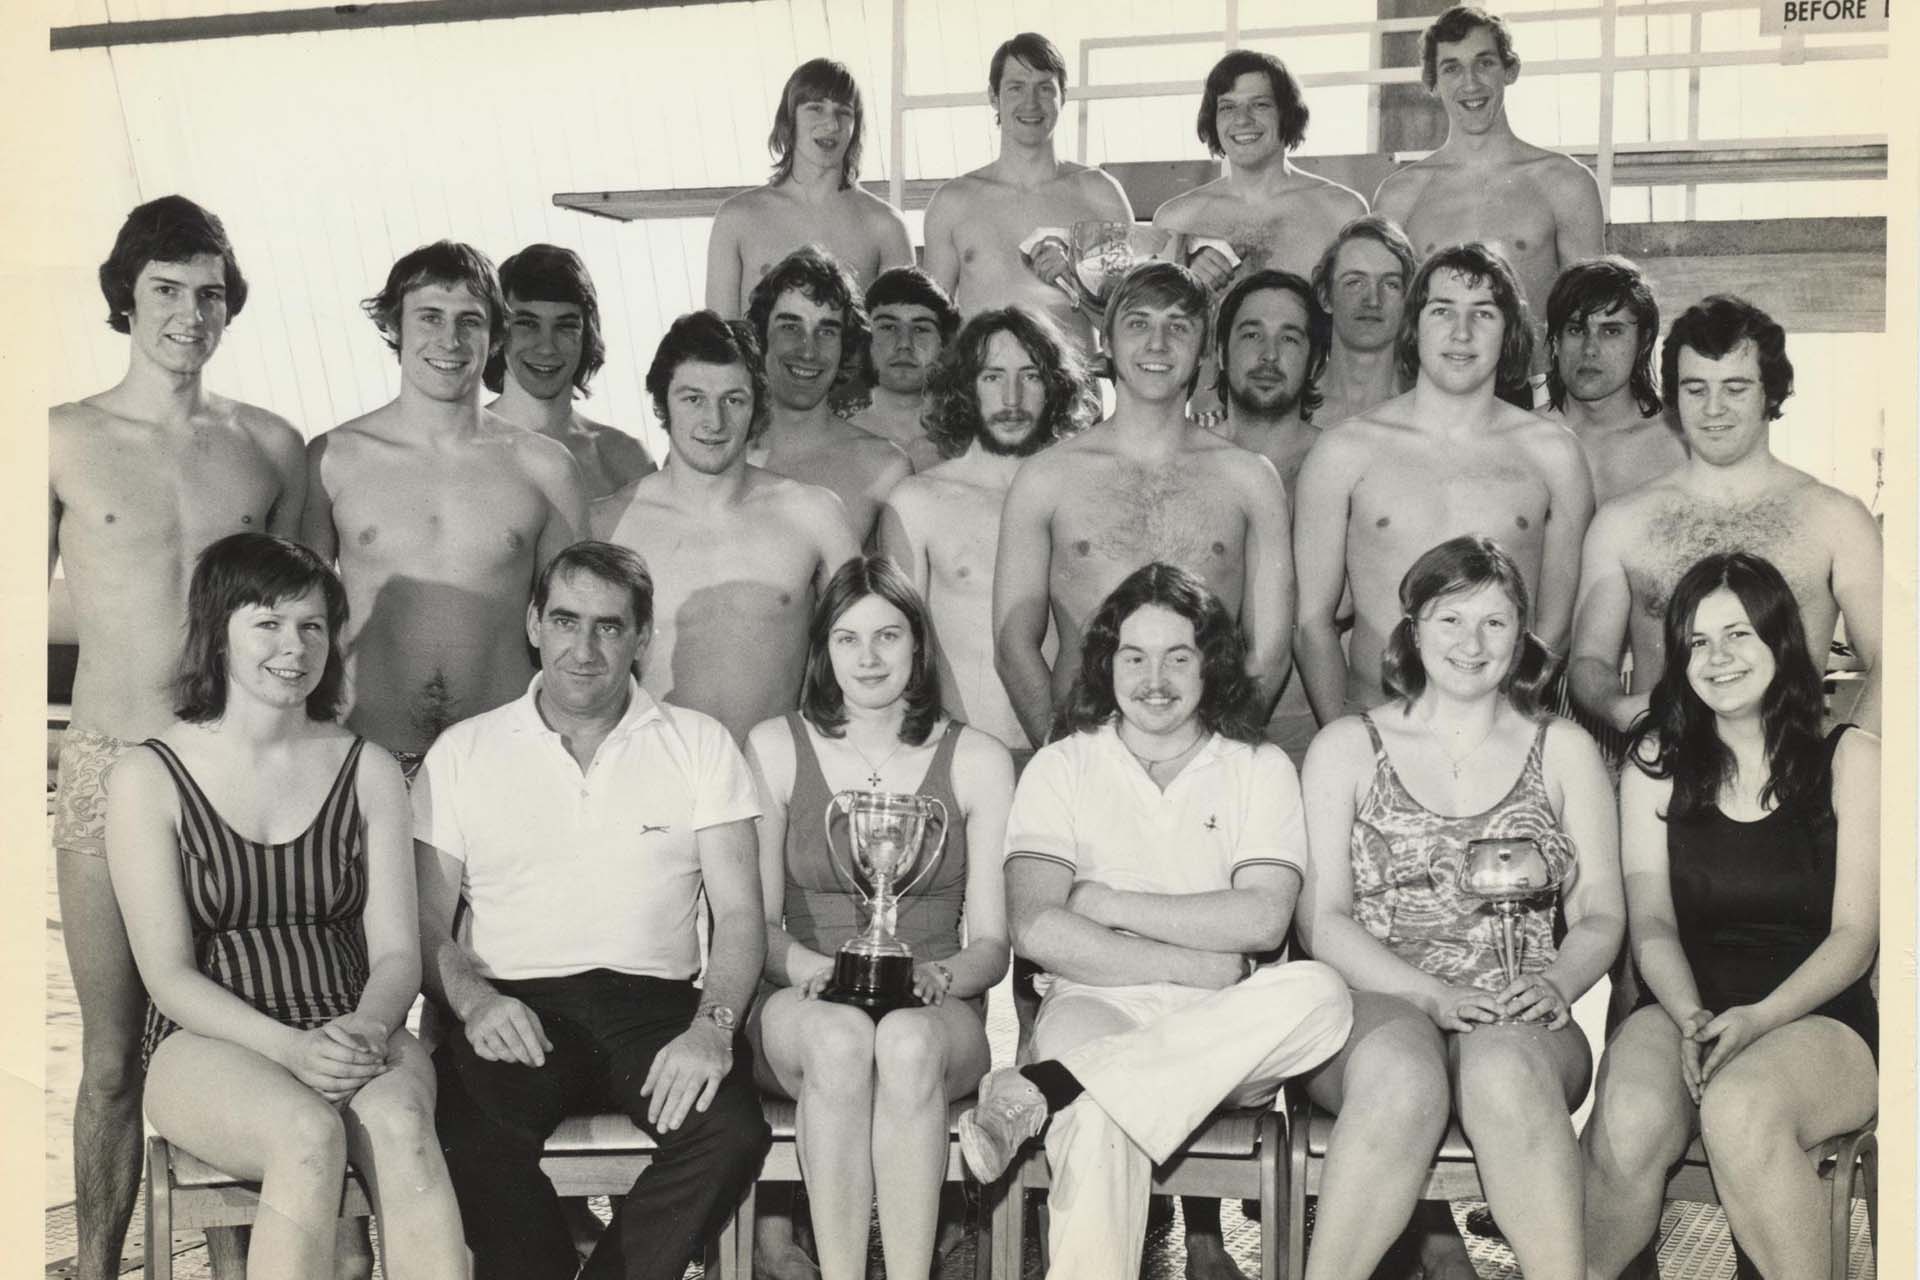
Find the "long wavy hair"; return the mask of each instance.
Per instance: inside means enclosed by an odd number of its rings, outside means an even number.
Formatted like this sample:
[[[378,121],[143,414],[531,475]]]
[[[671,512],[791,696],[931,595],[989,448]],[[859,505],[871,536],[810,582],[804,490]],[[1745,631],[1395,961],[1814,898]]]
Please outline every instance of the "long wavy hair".
[[[1421,314],[1430,296],[1433,277],[1442,270],[1456,273],[1471,288],[1486,284],[1503,319],[1502,344],[1496,368],[1496,388],[1502,391],[1519,391],[1527,386],[1533,349],[1533,336],[1529,310],[1510,263],[1496,250],[1483,242],[1473,241],[1440,248],[1424,260],[1409,287],[1396,351],[1403,384],[1413,386],[1419,375],[1419,327]]]
[[[1197,575],[1166,562],[1152,562],[1134,571],[1109,594],[1090,620],[1082,643],[1081,664],[1072,686],[1056,713],[1051,737],[1056,740],[1106,724],[1119,712],[1113,690],[1113,665],[1123,623],[1143,606],[1158,605],[1190,621],[1202,659],[1202,693],[1196,715],[1203,727],[1224,737],[1251,744],[1260,740],[1263,726],[1253,716],[1256,688],[1245,670],[1245,649],[1239,626],[1226,607]]]
[[[1499,687],[1516,711],[1530,719],[1539,716],[1557,662],[1554,654],[1531,630],[1530,594],[1517,562],[1490,538],[1463,535],[1437,545],[1420,556],[1403,576],[1398,590],[1402,616],[1390,635],[1381,660],[1382,687],[1411,705],[1427,687],[1427,674],[1415,640],[1418,621],[1444,598],[1475,591],[1489,584],[1499,586],[1514,606],[1519,632],[1514,654]]]
[[[794,162],[798,109],[815,101],[826,101],[849,107],[854,116],[853,128],[843,153],[839,189],[846,190],[857,180],[864,141],[864,108],[860,91],[849,69],[842,63],[825,58],[815,58],[798,65],[785,83],[767,143],[769,153],[775,159],[770,181],[777,184],[791,175]]]
[[[1666,666],[1650,693],[1650,707],[1634,722],[1637,736],[1631,758],[1649,776],[1673,780],[1666,820],[1688,819],[1712,807],[1735,774],[1735,758],[1720,736],[1714,712],[1698,697],[1689,678],[1689,642],[1698,605],[1714,592],[1725,588],[1738,598],[1759,638],[1773,655],[1776,671],[1760,703],[1768,773],[1759,796],[1763,805],[1804,806],[1819,814],[1831,810],[1820,726],[1824,702],[1822,677],[1810,654],[1798,602],[1780,572],[1767,559],[1741,551],[1709,555],[1687,571],[1673,590],[1663,619]]]
[[[1099,395],[1084,358],[1048,317],[1016,305],[975,313],[943,351],[928,374],[923,422],[927,434],[947,459],[962,455],[985,428],[975,383],[988,346],[996,333],[1011,333],[1038,366],[1046,391],[1037,432],[1045,445],[1083,430],[1099,416]]]
[[[1636,322],[1637,346],[1628,387],[1643,418],[1661,413],[1662,402],[1652,363],[1660,326],[1659,311],[1648,282],[1636,266],[1624,257],[1612,254],[1575,263],[1564,270],[1553,285],[1547,301],[1546,338],[1549,349],[1547,380],[1550,406],[1563,411],[1568,393],[1557,362],[1562,334],[1569,324],[1583,324],[1594,316],[1623,310]]]
[[[931,656],[930,628],[924,603],[908,579],[887,556],[868,554],[847,559],[830,579],[812,616],[809,628],[809,646],[800,700],[800,712],[826,737],[843,737],[847,718],[844,695],[833,669],[828,642],[835,624],[852,607],[867,596],[876,596],[895,606],[907,618],[913,641],[913,659],[903,699],[907,708],[900,732],[901,741],[913,747],[924,743],[943,711]]]
[[[342,636],[349,615],[345,588],[332,568],[306,547],[280,537],[253,531],[231,534],[212,543],[200,552],[188,587],[187,636],[172,687],[175,714],[184,721],[201,724],[223,718],[229,688],[228,622],[236,611],[249,606],[273,607],[319,590],[324,604],[328,625],[328,652],[320,681],[306,699],[306,715],[314,722],[335,720],[344,696],[345,681]]]

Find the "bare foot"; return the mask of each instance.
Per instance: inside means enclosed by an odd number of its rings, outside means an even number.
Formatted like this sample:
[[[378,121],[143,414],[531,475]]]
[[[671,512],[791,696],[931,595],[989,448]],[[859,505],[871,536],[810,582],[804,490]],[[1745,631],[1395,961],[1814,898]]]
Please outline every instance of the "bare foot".
[[[1212,1233],[1202,1234],[1189,1234],[1185,1236],[1185,1280],[1247,1280],[1225,1248],[1222,1236]]]

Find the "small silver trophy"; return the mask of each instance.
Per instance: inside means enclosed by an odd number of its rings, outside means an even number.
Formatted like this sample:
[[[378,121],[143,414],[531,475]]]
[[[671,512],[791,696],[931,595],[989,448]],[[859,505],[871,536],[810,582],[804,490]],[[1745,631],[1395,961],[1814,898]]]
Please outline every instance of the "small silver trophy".
[[[1564,866],[1557,860],[1548,858],[1533,838],[1484,838],[1471,840],[1461,861],[1456,886],[1458,893],[1487,903],[1500,917],[1499,955],[1509,985],[1522,973],[1524,938],[1516,936],[1516,922],[1524,902],[1558,890],[1564,879]]]
[[[865,932],[841,945],[836,954],[833,978],[821,998],[866,1008],[876,1019],[893,1009],[919,1005],[912,989],[913,950],[894,936],[899,899],[930,873],[943,852],[949,816],[942,801],[921,795],[849,790],[833,795],[823,814],[830,862],[873,911]],[[832,840],[833,814],[845,809],[852,867],[846,867]],[[928,823],[937,810],[940,831],[930,854],[922,857]]]

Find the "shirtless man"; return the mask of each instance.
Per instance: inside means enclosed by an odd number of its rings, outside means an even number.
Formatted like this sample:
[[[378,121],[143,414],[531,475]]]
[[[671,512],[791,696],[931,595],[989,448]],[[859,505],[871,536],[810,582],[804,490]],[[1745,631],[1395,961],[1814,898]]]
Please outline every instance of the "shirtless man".
[[[1241,447],[1266,457],[1276,468],[1292,509],[1297,478],[1308,451],[1322,432],[1314,422],[1320,403],[1316,382],[1326,365],[1331,326],[1308,281],[1297,274],[1270,268],[1241,277],[1221,299],[1215,319],[1216,359],[1220,370],[1217,393],[1228,413],[1214,431]],[[1265,736],[1288,753],[1298,769],[1317,726],[1297,672],[1287,682],[1268,722]]]
[[[707,260],[706,305],[728,319],[744,315],[752,289],[772,267],[794,249],[809,244],[820,246],[849,268],[862,285],[873,282],[884,269],[915,262],[906,222],[899,211],[857,185],[864,130],[863,100],[850,71],[839,62],[817,57],[796,67],[784,87],[767,145],[776,162],[768,184],[730,197],[718,208],[711,228]]]
[[[925,214],[925,269],[953,296],[963,316],[1016,304],[1047,315],[1084,350],[1090,350],[1096,318],[1082,313],[1064,284],[1072,267],[1068,253],[1057,239],[1040,242],[1030,260],[1019,247],[1038,229],[1055,228],[1070,233],[1075,222],[1089,219],[1133,223],[1133,209],[1118,182],[1102,171],[1055,157],[1054,134],[1066,92],[1066,64],[1059,50],[1042,35],[1026,31],[999,45],[989,64],[989,96],[999,134],[999,153],[990,164],[941,185]]]
[[[108,875],[104,852],[107,774],[129,745],[158,734],[174,720],[170,687],[185,630],[187,585],[199,551],[226,534],[253,529],[292,537],[298,530],[305,486],[302,436],[288,423],[265,410],[216,395],[203,387],[201,373],[247,300],[247,284],[218,217],[177,194],[145,203],[129,213],[99,274],[111,328],[130,337],[127,372],[113,388],[49,411],[48,573],[62,563],[77,623],[80,650],[70,725],[61,740],[53,831],[62,931],[82,1022],[81,1076],[73,1123],[78,1276],[91,1280],[116,1276],[142,1165],[140,1042],[146,1001]]]
[[[671,443],[667,466],[633,485],[623,507],[597,513],[594,536],[643,553],[656,583],[653,647],[642,677],[644,689],[657,698],[714,716],[741,742],[753,724],[796,707],[808,646],[808,626],[815,599],[833,572],[859,548],[832,493],[749,464],[748,448],[765,425],[766,386],[757,345],[746,323],[704,310],[677,318],[659,344],[646,378],[647,389]]]
[[[1665,668],[1661,623],[1672,586],[1698,559],[1715,551],[1744,550],[1774,562],[1795,592],[1815,665],[1825,671],[1838,617],[1844,614],[1848,642],[1868,668],[1876,669],[1881,645],[1882,536],[1862,502],[1776,459],[1769,448],[1769,429],[1793,387],[1783,328],[1750,302],[1724,295],[1706,298],[1676,319],[1662,349],[1661,383],[1666,408],[1676,414],[1691,455],[1684,465],[1608,503],[1596,516],[1586,539],[1571,671],[1573,693],[1582,706],[1623,730],[1647,707],[1649,690]],[[1880,719],[1877,670],[1850,718],[1876,732]],[[1632,646],[1632,689],[1623,691],[1619,677],[1622,643]]]
[[[397,399],[314,439],[308,447],[309,490],[302,540],[338,564],[352,610],[346,638],[352,697],[346,723],[394,754],[409,777],[444,727],[520,697],[533,673],[523,622],[538,572],[552,556],[584,534],[587,514],[579,471],[565,447],[481,408],[481,371],[506,334],[507,305],[491,261],[468,245],[442,241],[412,251],[394,264],[381,291],[362,305],[398,358],[401,378]]]
[[[868,432],[892,441],[906,453],[916,473],[941,463],[940,447],[922,422],[928,378],[939,357],[960,326],[960,315],[948,295],[918,267],[897,267],[884,272],[868,289],[865,300],[872,330],[863,356],[864,378],[871,399],[867,407],[852,415],[850,421]]]
[[[1167,201],[1154,213],[1153,226],[1173,236],[1161,255],[1190,267],[1211,289],[1219,290],[1235,279],[1269,267],[1306,277],[1345,222],[1368,211],[1364,197],[1346,187],[1296,168],[1289,157],[1304,141],[1309,112],[1300,85],[1279,58],[1249,49],[1227,52],[1206,76],[1196,133],[1211,155],[1226,159],[1227,171],[1223,176]],[[1217,239],[1229,243],[1240,262],[1237,268],[1214,246],[1195,246],[1195,239]]]
[[[1151,561],[1171,562],[1199,575],[1238,617],[1247,640],[1247,665],[1268,715],[1288,672],[1294,596],[1287,498],[1274,465],[1202,428],[1185,414],[1208,336],[1208,292],[1196,275],[1177,264],[1154,261],[1134,267],[1115,288],[1103,333],[1114,363],[1116,407],[1110,419],[1027,460],[1013,479],[1004,508],[994,570],[992,613],[996,668],[1030,742],[1046,741],[1056,700],[1065,696],[1074,676],[1086,623],[1111,590],[1132,571]],[[1051,671],[1041,649],[1051,613],[1060,657]]]
[[[1503,92],[1520,74],[1520,61],[1503,20],[1480,9],[1459,4],[1439,16],[1422,36],[1422,82],[1442,103],[1448,119],[1448,138],[1438,151],[1386,177],[1375,196],[1372,208],[1402,226],[1423,258],[1440,246],[1475,240],[1488,243],[1511,263],[1538,327],[1542,302],[1565,264],[1604,253],[1605,216],[1593,173],[1568,156],[1517,139],[1507,120]],[[1544,386],[1546,348],[1536,327],[1533,363],[1528,367],[1538,393]],[[1524,394],[1501,389],[1513,399]]]
[[[1368,214],[1344,224],[1313,269],[1312,282],[1318,301],[1331,317],[1332,340],[1326,366],[1316,384],[1323,402],[1316,414],[1320,428],[1332,428],[1403,392],[1397,348],[1407,288],[1419,265],[1411,243],[1398,226],[1377,214]]]
[[[869,537],[887,492],[913,469],[901,448],[835,415],[827,399],[837,378],[865,347],[870,323],[855,282],[843,266],[818,249],[807,245],[784,258],[754,286],[747,317],[764,354],[768,430],[756,441],[752,464],[792,479],[831,490],[844,505],[849,525],[861,545]]]
[[[1527,369],[1532,334],[1511,268],[1490,247],[1476,243],[1447,247],[1428,258],[1414,278],[1399,339],[1402,365],[1413,389],[1323,435],[1299,475],[1296,536],[1301,602],[1296,654],[1314,712],[1322,724],[1386,700],[1379,683],[1381,652],[1400,615],[1396,588],[1407,567],[1428,549],[1456,535],[1475,534],[1495,539],[1517,560],[1538,605],[1536,633],[1551,648],[1562,649],[1571,623],[1582,535],[1592,512],[1591,483],[1578,444],[1567,429],[1494,397],[1496,383],[1510,383]],[[1344,585],[1350,586],[1356,615],[1348,654],[1343,654],[1335,618]]]
[[[1658,307],[1640,269],[1624,258],[1611,255],[1574,264],[1556,280],[1547,302],[1549,416],[1572,429],[1587,460],[1594,487],[1596,508],[1686,463],[1688,450],[1666,419],[1651,363],[1660,328]]]
[[[574,397],[586,395],[591,380],[606,361],[596,290],[582,260],[571,250],[547,244],[533,244],[505,260],[499,272],[509,314],[505,343],[488,361],[482,376],[485,386],[499,396],[486,408],[509,421],[564,444],[579,466],[588,500],[598,499],[655,470],[656,465],[638,439],[616,428],[590,420],[573,408]]]
[[[1021,726],[995,669],[992,636],[992,583],[1002,508],[1021,460],[1089,425],[1099,414],[1099,398],[1081,356],[1047,318],[1017,307],[980,312],[969,320],[928,377],[928,433],[952,459],[904,481],[889,495],[880,524],[880,549],[903,568],[927,602],[936,643],[935,652],[944,705],[958,718],[1002,740],[1022,763],[1038,745]]]

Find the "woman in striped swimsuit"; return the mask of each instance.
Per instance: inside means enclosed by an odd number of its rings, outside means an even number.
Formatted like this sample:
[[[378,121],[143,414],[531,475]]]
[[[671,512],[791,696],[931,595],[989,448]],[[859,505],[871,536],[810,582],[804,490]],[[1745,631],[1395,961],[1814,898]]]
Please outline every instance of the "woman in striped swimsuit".
[[[259,1276],[331,1277],[341,1179],[348,1159],[366,1176],[379,1218],[385,1275],[400,1278],[466,1276],[467,1264],[458,1212],[433,1127],[434,1079],[427,1055],[401,1025],[420,984],[409,814],[399,770],[390,757],[334,723],[345,677],[337,643],[348,609],[338,578],[309,550],[265,534],[240,532],[204,550],[190,582],[188,635],[175,687],[177,723],[120,761],[110,781],[107,840],[110,869],[138,968],[152,999],[144,1044],[147,1116],[159,1134],[228,1173],[262,1182],[262,1206],[248,1253],[249,1271]]]

